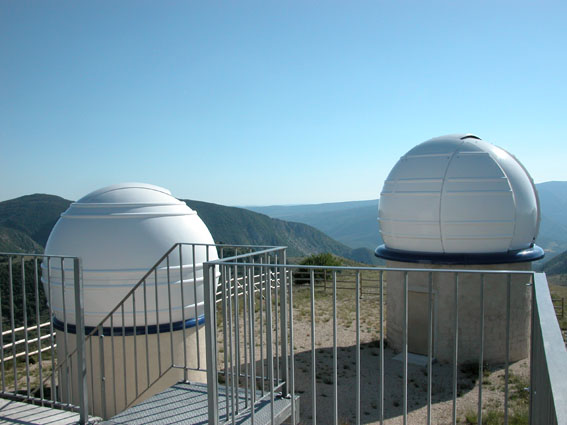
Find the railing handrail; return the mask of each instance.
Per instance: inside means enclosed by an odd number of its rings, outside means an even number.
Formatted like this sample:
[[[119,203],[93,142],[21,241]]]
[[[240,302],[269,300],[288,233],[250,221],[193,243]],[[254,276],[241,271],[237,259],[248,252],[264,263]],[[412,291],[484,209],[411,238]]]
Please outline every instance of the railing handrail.
[[[141,287],[148,278],[177,247],[188,245],[195,246],[202,246],[207,248],[211,247],[232,248],[265,248],[268,246],[260,245],[240,245],[197,243],[190,243],[180,242],[174,244],[171,248],[167,250],[139,280],[116,305],[97,325],[92,327],[91,331],[85,335],[85,343],[87,343],[89,339],[97,335],[101,326],[106,322],[117,312],[119,308],[127,302],[129,298],[137,289]],[[77,353],[77,347],[68,354],[68,359]],[[77,257],[72,257],[60,256],[56,258],[79,258]],[[26,254],[21,254],[19,255],[23,256]]]
[[[90,333],[86,335],[87,339],[97,334],[98,332],[98,327],[103,325],[107,321],[109,320],[111,316],[115,314],[118,310],[138,288],[140,288],[143,284],[160,265],[177,247],[188,245],[205,247],[207,248],[211,247],[232,248],[267,248],[263,245],[234,245],[224,244],[192,243],[180,242],[174,244],[169,250],[156,261],[153,265],[126,294],[108,314],[95,326],[94,326]]]
[[[427,273],[436,272],[447,273],[496,274],[532,275],[537,272],[531,271],[509,270],[466,269],[436,269],[414,268],[395,268],[380,266],[329,266],[309,265],[291,264],[269,263],[255,263],[239,262],[238,266],[249,266],[279,268],[294,269],[341,271],[375,271],[386,272],[390,271],[409,272],[423,272]],[[206,261],[204,264],[225,265],[234,265],[234,261],[227,261],[224,259]]]
[[[210,260],[203,263],[206,333],[208,404],[208,424],[218,424],[220,399],[217,380],[219,374],[217,360],[218,349],[217,328],[217,302],[223,301],[219,308],[223,323],[224,359],[224,367],[230,370],[225,378],[227,387],[223,396],[226,404],[226,420],[230,415],[234,419],[249,411],[253,423],[256,404],[263,400],[270,400],[272,420],[275,391],[281,391],[288,394],[287,345],[287,302],[284,295],[290,286],[287,281],[286,274],[275,273],[271,270],[264,269],[258,275],[254,273],[239,277],[237,269],[243,267],[242,259],[250,261],[252,257],[260,258],[258,263],[248,263],[253,267],[263,263],[268,255],[278,255],[278,264],[286,264],[286,246],[273,246],[216,260]],[[264,373],[264,359],[262,353],[259,360],[262,364],[261,376],[256,375],[253,357],[254,346],[251,342],[256,331],[262,336],[265,331],[265,341],[260,343],[266,349],[267,377]],[[249,360],[251,370],[246,369],[244,390],[246,403],[241,409],[235,399],[239,386],[238,382],[241,377],[240,364],[241,354],[247,369]],[[260,330],[254,331],[254,303],[252,294],[264,290],[265,300],[260,295]],[[279,299],[281,306],[278,314],[278,302],[275,303],[275,311],[272,315],[271,290],[281,293]],[[262,396],[255,397],[256,379],[260,379],[262,383]],[[257,288],[256,276],[267,281],[263,288]],[[234,330],[234,340],[227,349],[226,335],[232,335]],[[214,276],[221,265],[221,280],[217,283]],[[265,316],[263,325],[262,320],[262,302],[265,302]],[[240,345],[241,333],[245,336],[242,351]],[[264,380],[270,383],[264,394]],[[277,367],[274,366],[273,354],[277,357]],[[239,323],[240,313],[242,313],[242,331]],[[220,298],[217,289],[217,285],[222,288]],[[275,325],[275,337],[271,334]],[[247,343],[246,331],[250,332]],[[251,356],[246,361],[248,350]],[[241,297],[242,306],[238,306]],[[283,372],[280,378],[280,366]],[[234,364],[234,358],[238,359]],[[250,388],[250,400],[248,394]]]
[[[161,256],[128,291],[104,317],[95,325],[86,329],[89,333],[84,336],[84,344],[88,345],[91,340],[104,333],[105,324],[112,323],[112,319],[114,315],[123,310],[124,306],[136,295],[136,291],[144,287],[148,280],[153,279],[152,275],[160,271],[163,267],[163,263],[167,261],[167,270],[175,266],[169,266],[169,260],[171,255],[176,255],[178,250],[180,257],[184,247],[189,247],[193,249],[192,268],[193,266],[193,278],[195,278],[195,248],[197,247],[206,249],[208,258],[210,248],[231,249],[237,250],[243,248],[255,250],[254,255],[260,252],[264,253],[273,251],[273,247],[268,247],[261,245],[238,245],[210,243],[193,243],[177,242]],[[130,406],[134,402],[147,391],[149,387],[159,380],[171,367],[179,367],[172,363],[163,370],[160,369],[160,374],[157,379],[151,382],[148,378],[147,387],[138,392],[138,387],[136,387],[136,397],[129,402],[126,407]],[[187,364],[185,342],[183,342],[184,358],[184,366],[178,366],[184,370],[184,379],[187,380],[187,372],[189,367]],[[196,314],[195,321],[197,332],[197,348],[199,345],[199,337],[198,333],[199,325],[199,318]],[[183,314],[183,340],[185,341],[185,331],[186,321]],[[146,339],[149,328],[147,322],[139,325],[140,328],[145,326],[146,332]],[[135,320],[136,313],[134,310],[134,335],[136,335],[137,326]],[[179,276],[182,288],[185,277]],[[77,350],[73,350],[68,357],[74,356]],[[197,370],[201,370],[200,360],[198,360]],[[185,264],[179,264],[180,270],[184,268]],[[144,304],[143,308],[145,312],[147,308]],[[247,255],[247,253],[242,253],[237,255]],[[146,363],[148,355],[146,351]],[[103,412],[106,412],[104,405]],[[181,295],[183,298],[183,290]],[[182,312],[184,313],[184,306]],[[102,399],[104,402],[104,395]]]
[[[374,272],[381,275],[389,272],[443,274],[519,275],[533,276],[533,311],[532,332],[536,329],[539,335],[543,359],[531,371],[532,375],[545,368],[547,392],[535,390],[533,385],[530,407],[538,405],[553,409],[554,421],[549,423],[567,424],[567,353],[556,316],[552,299],[545,274],[527,270],[442,269],[371,266],[326,266],[291,264],[286,264],[285,247],[281,246],[176,243],[156,262],[120,301],[113,310],[104,317],[97,326],[93,326],[92,331],[81,339],[85,342],[99,332],[101,326],[111,318],[148,279],[153,279],[153,273],[160,270],[163,263],[176,249],[183,250],[185,246],[204,247],[208,250],[210,247],[230,249],[258,249],[257,251],[245,252],[214,260],[203,261],[203,280],[205,288],[209,286],[211,291],[205,296],[216,301],[215,268],[219,266],[251,268],[264,268],[258,276],[262,277],[280,275],[282,280],[279,284],[268,278],[269,287],[277,289],[288,285],[284,280],[294,271],[294,277],[300,271],[310,272],[312,281],[315,271],[344,272]],[[72,260],[75,276],[71,275],[70,281],[78,282],[80,289],[75,288],[75,298],[78,291],[82,291],[81,258],[72,256],[18,253],[0,253],[0,255],[14,258],[14,261],[35,261],[36,267],[40,260],[47,258]],[[251,283],[244,279],[252,278],[252,291],[256,293],[255,282],[256,272],[251,275],[243,275],[236,274],[225,277],[225,282],[234,282],[235,292],[230,293],[230,297],[241,296],[240,290]],[[0,333],[5,336],[19,332],[32,332],[50,324],[38,322],[35,326],[14,328]],[[16,340],[2,346],[2,350],[12,347],[15,354],[15,346],[24,342],[28,344],[40,339],[49,338],[47,334],[34,339]],[[71,357],[79,355],[77,348],[68,353],[63,361],[56,366],[52,373],[60,371]],[[282,261],[271,263],[266,258],[283,250]],[[213,302],[208,311],[210,315],[214,310],[217,302]],[[79,410],[80,404],[74,406],[67,403],[67,408]],[[531,423],[539,423],[537,415]],[[59,404],[45,399],[45,403]],[[253,262],[252,257],[258,258],[259,262]],[[216,326],[212,326],[211,332],[215,332]],[[29,352],[25,355],[32,355],[36,352]],[[42,352],[51,348],[41,348]],[[360,274],[358,283],[363,280]],[[352,275],[344,273],[345,278]],[[532,345],[534,344],[534,337],[532,333]],[[206,337],[212,339],[212,333]],[[267,301],[271,307],[271,299]],[[335,278],[335,284],[340,281]],[[51,379],[43,377],[44,381]],[[280,274],[283,269],[286,273]]]
[[[544,352],[544,357],[546,364],[547,378],[549,382],[549,389],[552,396],[550,400],[543,400],[542,403],[549,406],[549,402],[553,404],[556,424],[567,424],[567,351],[562,336],[553,305],[547,280],[544,273],[535,273],[534,278],[534,302],[536,323],[541,331],[541,348]],[[537,392],[533,395],[535,402],[538,403]]]
[[[46,327],[50,325],[50,322],[45,322],[38,325],[40,326],[35,325],[27,328],[23,326],[17,328],[13,330],[5,331],[2,332],[1,335],[4,336],[11,334],[12,332],[17,333],[24,331],[33,331],[37,329],[38,327],[41,328]]]
[[[54,255],[50,254],[30,253],[20,253],[4,252],[0,252],[0,256],[16,256],[20,257],[37,258],[41,257],[44,258],[49,258],[70,259],[79,259],[80,257],[69,255]]]
[[[259,248],[264,248],[263,250],[257,251],[235,255],[231,257],[226,257],[222,259],[210,261],[208,261],[214,263],[214,262],[222,260],[222,264],[226,265],[235,263],[231,260],[243,258],[248,258],[252,256],[267,254],[273,252],[280,251],[287,248],[286,246],[278,246],[266,247],[262,246]],[[239,262],[238,264],[241,265],[246,264],[246,263]]]
[[[357,273],[357,284],[359,283],[360,273],[364,271],[379,273],[381,275],[390,272],[400,272],[408,274],[425,273],[429,274],[431,279],[431,274],[443,275],[448,273],[451,275],[481,275],[481,287],[484,286],[484,280],[482,276],[508,276],[508,293],[510,290],[510,280],[511,276],[523,276],[527,278],[525,284],[528,286],[532,286],[533,278],[535,272],[528,270],[489,270],[480,268],[478,269],[464,269],[460,268],[440,269],[423,268],[401,267],[367,266],[322,266],[312,265],[288,264],[276,262],[272,263],[260,256],[258,262],[253,262],[244,258],[246,257],[250,257],[257,253],[253,253],[250,255],[240,255],[229,258],[213,260],[204,263],[204,267],[212,273],[215,267],[225,267],[229,268],[235,266],[240,267],[244,269],[249,268],[264,268],[264,270],[274,271],[278,270],[293,271],[296,273],[300,270],[307,273],[310,272],[311,286],[313,291],[314,272],[319,271],[326,271],[333,272],[335,276],[339,272],[347,272],[351,271]],[[215,401],[209,405],[209,421],[212,418],[219,420],[212,415],[218,414],[215,407],[218,402],[218,395],[215,396]],[[562,404],[561,408],[567,409],[567,404],[564,399],[567,395],[567,390],[562,393],[562,396],[556,398],[555,403],[560,403]],[[234,281],[235,283],[240,279],[245,279],[241,276],[229,276],[226,281],[230,282]],[[214,346],[214,334],[212,331],[208,339]],[[558,424],[564,423],[560,417],[559,411],[557,414]],[[508,402],[508,381],[506,382],[506,399]],[[209,388],[209,393],[214,392],[214,387],[217,385],[211,385]],[[506,375],[508,379],[508,369],[509,365],[507,359],[506,364]],[[505,414],[507,417],[508,411],[508,404],[506,404]],[[209,354],[210,358],[214,357],[215,353],[213,352]],[[211,300],[214,292],[210,292],[209,297]],[[212,285],[213,281],[209,279],[208,284]],[[479,410],[483,407],[479,402]],[[406,292],[407,290],[407,277],[406,279]],[[511,295],[507,295],[509,303],[510,296]],[[432,310],[430,304],[430,316]],[[315,412],[313,412],[313,418],[315,418]],[[482,413],[478,413],[479,419]],[[212,316],[213,312],[211,309],[210,313]],[[556,392],[554,389],[553,393],[555,396]],[[554,312],[553,307],[550,312]],[[431,341],[429,349],[431,351]],[[229,292],[228,296],[230,297],[231,293]],[[550,298],[548,302],[552,302]],[[270,305],[270,301],[266,302]],[[567,383],[567,379],[563,381]],[[511,308],[508,305],[508,310]],[[506,354],[508,359],[509,354]],[[288,274],[285,272],[284,276]],[[431,358],[431,353],[429,355]]]

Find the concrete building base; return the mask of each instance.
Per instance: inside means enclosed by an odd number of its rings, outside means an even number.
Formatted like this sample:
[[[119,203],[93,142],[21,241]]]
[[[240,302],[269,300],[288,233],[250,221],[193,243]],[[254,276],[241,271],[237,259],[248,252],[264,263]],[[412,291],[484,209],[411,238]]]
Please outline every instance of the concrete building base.
[[[481,300],[480,296],[481,280],[480,274],[469,273],[460,273],[458,291],[458,363],[478,363],[481,346],[480,342]],[[506,313],[507,275],[486,274],[484,290],[484,361],[490,363],[503,363],[506,358]],[[454,327],[455,315],[455,273],[432,273],[433,301],[433,355],[439,362],[452,362],[455,337]],[[410,272],[408,276],[408,352],[427,355],[429,327],[429,272]],[[511,281],[510,338],[509,361],[516,361],[527,357],[529,352],[531,302],[530,275],[512,275]],[[403,347],[404,297],[404,272],[388,271],[386,275],[387,287],[386,309],[387,319],[386,328],[388,344],[395,350],[401,351]],[[387,268],[430,269],[490,270],[531,271],[531,262],[489,265],[461,265],[455,266],[409,263],[387,260]]]
[[[184,345],[183,330],[149,335],[102,337],[95,337],[86,344],[87,383],[89,396],[89,414],[107,419],[185,379],[194,382],[206,382],[205,324],[199,326],[199,346],[197,350],[197,336],[196,327],[186,328]],[[77,365],[76,355],[58,372],[58,395],[60,400],[78,404]],[[56,334],[58,363],[62,365],[66,354],[72,353],[76,346],[76,335],[68,334],[66,340],[63,332],[57,330]],[[188,371],[185,378],[183,366],[185,357],[188,368],[198,368],[198,357],[202,371]]]

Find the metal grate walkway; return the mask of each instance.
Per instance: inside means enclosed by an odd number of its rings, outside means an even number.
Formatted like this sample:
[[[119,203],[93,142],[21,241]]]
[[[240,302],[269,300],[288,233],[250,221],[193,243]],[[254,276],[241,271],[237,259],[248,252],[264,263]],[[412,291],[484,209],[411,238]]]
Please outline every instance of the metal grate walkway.
[[[44,407],[26,403],[4,399],[0,399],[0,425],[6,425],[10,424],[17,425],[74,425],[78,423],[80,417],[79,413],[61,410],[48,407]],[[102,419],[94,417],[89,417],[89,424],[99,423]]]
[[[206,425],[208,421],[207,385],[199,383],[185,383],[181,382],[137,405],[132,407],[104,422],[100,425],[107,425],[180,424]],[[274,404],[274,424],[279,425],[291,416],[291,400],[276,396]],[[271,414],[270,401],[266,400],[257,404],[255,411],[254,424],[271,424]],[[225,392],[223,386],[219,386],[219,410],[220,422],[227,421],[226,415]],[[249,411],[237,418],[236,423],[243,425],[252,423]],[[240,408],[244,410],[244,391],[238,396]],[[299,412],[298,398],[296,396],[296,412]]]

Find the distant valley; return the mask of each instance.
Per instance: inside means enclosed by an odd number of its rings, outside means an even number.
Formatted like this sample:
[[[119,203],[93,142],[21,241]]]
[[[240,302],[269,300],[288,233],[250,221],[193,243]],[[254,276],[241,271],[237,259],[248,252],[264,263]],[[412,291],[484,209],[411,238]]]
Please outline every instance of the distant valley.
[[[342,257],[369,264],[380,263],[371,250],[363,248],[355,249],[333,239],[319,230],[306,224],[271,218],[266,215],[239,208],[225,206],[193,200],[185,200],[187,204],[196,211],[207,225],[215,241],[219,243],[236,244],[282,245],[288,246],[288,257],[300,257],[316,253],[329,252]],[[50,232],[62,213],[73,202],[54,195],[34,194],[0,202],[0,252],[42,252]]]
[[[373,249],[383,242],[379,234],[377,219],[379,200],[369,200],[367,201],[357,201],[306,205],[246,207],[250,210],[268,215],[272,217],[308,224],[320,230],[340,242],[352,248],[359,247]],[[539,194],[542,218],[539,234],[536,243],[546,250],[546,258],[535,265],[540,268],[544,262],[567,250],[567,182],[544,182],[536,185]]]
[[[268,215],[269,217],[308,224],[320,230],[335,239],[352,248],[364,247],[373,250],[382,243],[377,220],[379,200],[368,200],[366,201],[359,201],[288,206],[246,207],[250,210]]]

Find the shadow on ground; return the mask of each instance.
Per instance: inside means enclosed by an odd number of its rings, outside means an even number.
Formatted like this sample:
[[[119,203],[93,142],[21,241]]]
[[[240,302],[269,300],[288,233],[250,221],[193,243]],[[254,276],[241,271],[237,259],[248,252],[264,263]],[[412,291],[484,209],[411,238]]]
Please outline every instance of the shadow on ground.
[[[361,361],[361,407],[360,411],[361,423],[372,423],[380,420],[381,403],[380,390],[380,355],[379,340],[361,345],[360,355]],[[338,415],[340,424],[356,423],[356,346],[338,347],[337,371],[338,385]],[[333,397],[334,393],[333,378],[333,351],[330,347],[316,349],[316,413],[317,423],[333,424]],[[386,347],[384,353],[384,419],[394,418],[403,415],[403,362],[394,359],[396,353]],[[311,423],[313,418],[312,399],[312,368],[311,351],[295,353],[295,390],[301,397],[301,423]],[[427,366],[408,364],[408,413],[427,406]],[[434,363],[432,375],[432,404],[452,400],[452,365]],[[459,367],[458,380],[458,396],[472,390],[476,384],[479,368],[472,366]]]

